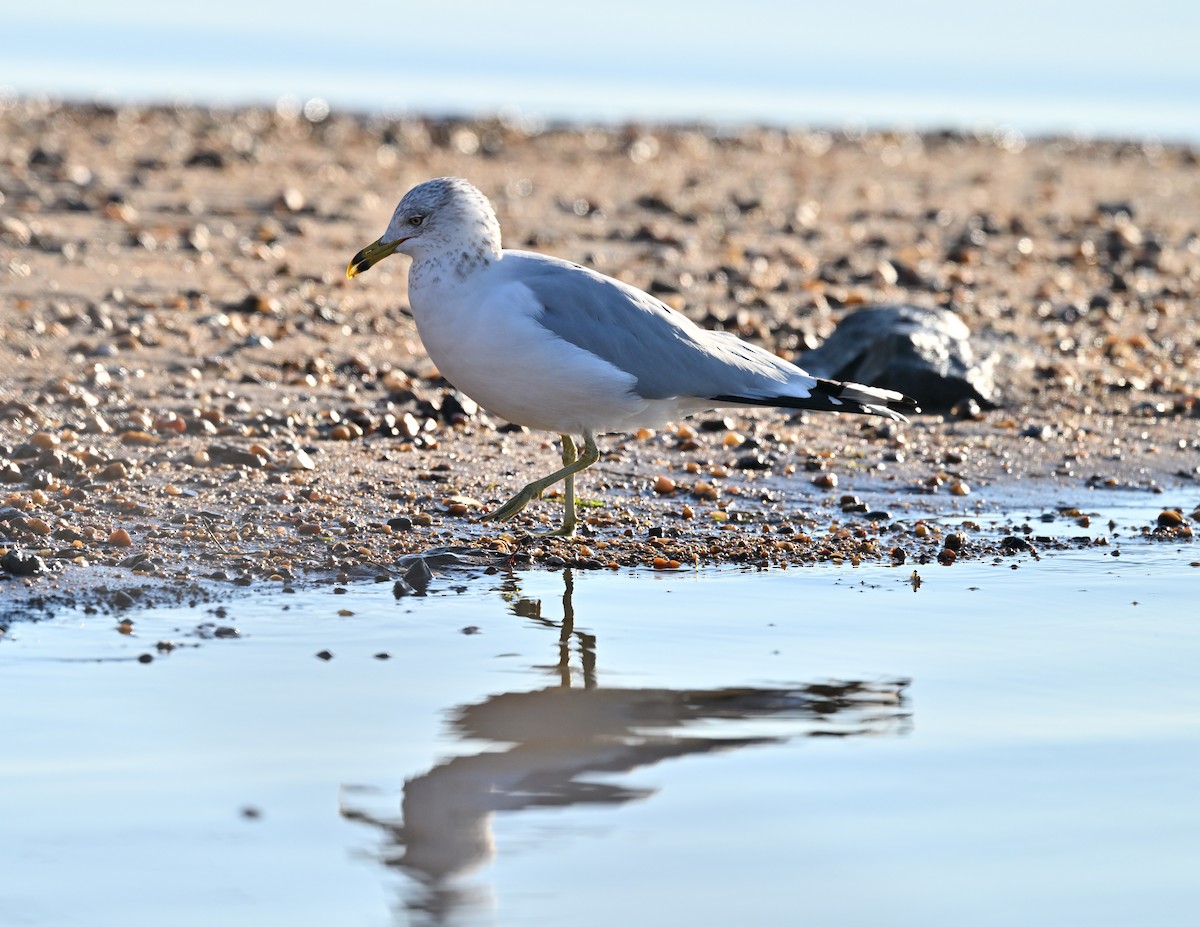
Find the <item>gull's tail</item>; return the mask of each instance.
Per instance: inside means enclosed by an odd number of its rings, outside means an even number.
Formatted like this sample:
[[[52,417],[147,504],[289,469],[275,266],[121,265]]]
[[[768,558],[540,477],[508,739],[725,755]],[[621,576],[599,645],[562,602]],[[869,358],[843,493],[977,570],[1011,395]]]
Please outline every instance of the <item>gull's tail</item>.
[[[813,384],[806,396],[778,395],[757,397],[726,395],[712,397],[713,401],[737,405],[748,405],[813,410],[817,411],[858,413],[878,416],[897,421],[908,421],[904,413],[917,413],[921,411],[916,400],[897,391],[828,379],[813,378]]]

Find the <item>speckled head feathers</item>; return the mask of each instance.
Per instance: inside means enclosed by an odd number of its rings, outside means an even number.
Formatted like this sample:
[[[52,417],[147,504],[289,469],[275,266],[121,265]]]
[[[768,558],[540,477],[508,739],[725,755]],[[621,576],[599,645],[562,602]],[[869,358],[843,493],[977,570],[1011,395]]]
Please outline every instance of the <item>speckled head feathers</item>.
[[[501,248],[501,232],[495,213],[486,196],[466,180],[454,177],[443,177],[421,183],[407,192],[398,204],[382,241],[404,240],[397,250],[419,258],[455,249],[497,257]]]

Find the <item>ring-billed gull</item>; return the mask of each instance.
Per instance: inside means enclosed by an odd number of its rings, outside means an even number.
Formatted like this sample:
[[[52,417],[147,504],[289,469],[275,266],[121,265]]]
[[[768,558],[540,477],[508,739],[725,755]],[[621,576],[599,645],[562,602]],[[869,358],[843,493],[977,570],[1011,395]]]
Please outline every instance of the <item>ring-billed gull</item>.
[[[355,254],[346,271],[351,279],[394,252],[410,255],[408,296],[418,331],[430,358],[448,381],[488,410],[512,422],[561,435],[563,467],[525,487],[484,519],[510,520],[551,485],[564,481],[565,511],[562,525],[553,534],[571,536],[576,526],[574,476],[599,460],[595,434],[653,427],[698,412],[726,406],[767,406],[869,414],[904,421],[903,411],[919,411],[914,400],[896,391],[817,378],[767,351],[727,333],[704,330],[644,291],[579,265],[540,254],[502,249],[500,226],[489,200],[467,180],[441,177],[419,184],[402,197],[382,237]],[[583,451],[578,451],[572,435],[583,435]]]

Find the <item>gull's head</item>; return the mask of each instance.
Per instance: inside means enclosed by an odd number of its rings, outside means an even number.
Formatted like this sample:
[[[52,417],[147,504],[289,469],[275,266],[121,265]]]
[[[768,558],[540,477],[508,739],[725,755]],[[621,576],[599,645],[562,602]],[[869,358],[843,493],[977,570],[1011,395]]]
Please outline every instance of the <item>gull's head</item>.
[[[445,254],[457,260],[466,257],[489,260],[499,256],[501,245],[500,227],[491,204],[477,188],[462,178],[445,177],[423,182],[408,191],[397,206],[383,236],[357,253],[347,267],[347,276],[352,278],[393,253],[407,254],[415,258]]]

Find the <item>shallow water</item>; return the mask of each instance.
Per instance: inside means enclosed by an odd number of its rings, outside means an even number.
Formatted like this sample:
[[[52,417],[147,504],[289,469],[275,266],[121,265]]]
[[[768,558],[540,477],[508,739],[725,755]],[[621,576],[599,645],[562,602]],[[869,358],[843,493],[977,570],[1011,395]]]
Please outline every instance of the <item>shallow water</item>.
[[[916,568],[861,567],[689,573],[537,573],[437,576],[427,597],[394,599],[387,584],[238,599],[224,609],[131,611],[134,635],[118,634],[114,616],[75,615],[13,626],[0,645],[0,871],[0,924],[611,924],[616,923],[1191,924],[1200,898],[1200,808],[1195,789],[1200,759],[1200,623],[1196,621],[1197,547],[1124,536],[1115,548]],[[239,639],[201,639],[201,622],[239,629]],[[144,665],[135,659],[168,638],[182,645]],[[1145,523],[1148,512],[1119,512],[1122,524]]]

